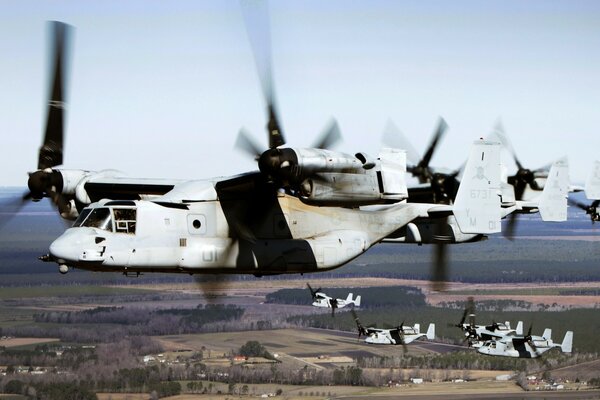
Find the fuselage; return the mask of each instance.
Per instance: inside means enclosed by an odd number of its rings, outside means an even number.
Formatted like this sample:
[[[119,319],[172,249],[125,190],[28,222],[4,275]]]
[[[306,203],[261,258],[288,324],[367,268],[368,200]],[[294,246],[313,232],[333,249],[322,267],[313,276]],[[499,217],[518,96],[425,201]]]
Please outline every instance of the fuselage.
[[[173,194],[151,201],[103,201],[95,203],[84,209],[75,224],[50,245],[50,257],[63,266],[94,270],[127,272],[246,273],[257,275],[306,272],[332,269],[352,260],[398,227],[417,217],[420,211],[419,207],[400,204],[387,210],[373,212],[334,207],[318,207],[307,205],[294,196],[264,188],[264,182],[255,182],[242,177],[240,183],[230,179],[226,188],[210,181],[197,183],[194,201],[185,201],[186,191],[174,189]]]

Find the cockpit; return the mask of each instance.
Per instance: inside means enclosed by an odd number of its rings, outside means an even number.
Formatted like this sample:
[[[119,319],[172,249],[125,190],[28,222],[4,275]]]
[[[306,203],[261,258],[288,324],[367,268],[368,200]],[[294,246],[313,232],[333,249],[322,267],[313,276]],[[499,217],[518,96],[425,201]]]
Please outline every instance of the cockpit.
[[[84,208],[72,227],[91,227],[100,229],[111,232],[131,234],[135,234],[136,226],[136,207],[126,207],[121,204],[111,204],[116,202],[109,202],[103,207],[98,207]],[[127,202],[127,205],[136,205],[132,202]],[[106,206],[113,205],[109,207]]]

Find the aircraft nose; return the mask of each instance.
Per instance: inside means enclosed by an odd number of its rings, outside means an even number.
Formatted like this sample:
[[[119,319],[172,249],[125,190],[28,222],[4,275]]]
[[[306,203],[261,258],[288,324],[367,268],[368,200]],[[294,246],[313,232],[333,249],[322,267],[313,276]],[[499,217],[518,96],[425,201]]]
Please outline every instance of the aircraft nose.
[[[89,239],[93,232],[88,232],[87,229],[81,228],[73,228],[68,230],[52,242],[49,248],[50,255],[58,262],[62,264],[77,261],[81,252],[82,245]]]

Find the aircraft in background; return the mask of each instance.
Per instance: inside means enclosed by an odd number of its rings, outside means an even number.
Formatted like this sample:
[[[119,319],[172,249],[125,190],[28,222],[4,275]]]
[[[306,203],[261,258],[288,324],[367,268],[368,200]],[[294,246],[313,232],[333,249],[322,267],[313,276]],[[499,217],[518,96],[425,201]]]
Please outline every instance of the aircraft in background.
[[[547,328],[541,336],[535,336],[531,335],[531,326],[526,336],[515,336],[511,335],[505,336],[497,340],[486,341],[477,351],[482,354],[497,356],[520,358],[535,358],[539,357],[546,352],[554,348],[558,348],[564,353],[572,353],[573,331],[566,332],[562,343],[554,343],[551,338],[552,330]]]
[[[313,301],[312,305],[316,307],[325,308],[331,308],[332,312],[332,316],[334,316],[335,309],[342,308],[347,306],[352,305],[352,307],[360,307],[361,301],[361,296],[357,295],[355,299],[352,299],[354,293],[349,293],[346,299],[333,298],[327,295],[319,288],[315,290],[307,282],[307,286],[311,294]]]
[[[352,308],[351,312],[357,325],[358,337],[365,336],[365,343],[383,345],[402,345],[404,346],[413,342],[418,339],[425,338],[429,340],[435,340],[435,323],[430,323],[426,332],[420,332],[420,324],[415,324],[412,326],[406,326],[403,322],[395,328],[385,329],[373,327],[364,327],[361,323],[356,313]]]
[[[506,336],[515,335],[523,335],[523,322],[519,320],[515,329],[511,328],[509,321],[499,323],[494,321],[488,325],[477,325],[475,319],[475,306],[473,297],[469,297],[469,298],[461,319],[459,323],[452,325],[461,329],[464,334],[469,347],[478,348],[484,345],[484,342],[491,340],[498,340]]]

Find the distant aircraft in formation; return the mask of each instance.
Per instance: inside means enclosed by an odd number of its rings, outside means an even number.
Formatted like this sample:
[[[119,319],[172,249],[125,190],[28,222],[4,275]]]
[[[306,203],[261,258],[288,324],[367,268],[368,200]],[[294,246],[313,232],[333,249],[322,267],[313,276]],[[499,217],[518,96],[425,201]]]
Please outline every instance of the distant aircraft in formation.
[[[536,336],[531,334],[531,326],[526,336],[508,335],[495,340],[489,340],[476,350],[480,353],[487,355],[520,358],[535,358],[539,357],[546,352],[554,348],[558,348],[564,353],[572,353],[573,331],[566,332],[562,343],[554,343],[551,338],[552,330],[547,328],[541,336]]]
[[[452,326],[460,328],[464,332],[465,338],[469,347],[478,348],[482,346],[486,342],[490,340],[497,340],[510,335],[523,335],[523,321],[518,321],[516,328],[512,329],[509,321],[499,323],[494,321],[488,325],[477,325],[475,322],[475,306],[473,297],[469,297],[460,322]]]
[[[335,309],[345,307],[350,305],[353,307],[360,307],[361,301],[361,296],[357,295],[355,299],[352,299],[354,293],[349,293],[346,299],[333,298],[327,295],[321,291],[321,287],[315,290],[307,282],[307,286],[311,294],[313,301],[312,305],[316,307],[325,308],[331,308],[333,317]]]
[[[351,308],[351,312],[357,326],[358,334],[358,338],[365,336],[365,343],[383,345],[402,345],[404,346],[413,342],[418,339],[425,338],[429,340],[435,340],[435,324],[430,323],[426,332],[420,332],[420,324],[415,324],[412,326],[406,326],[403,321],[400,325],[393,328],[387,329],[372,327],[364,327],[361,323],[355,311]]]

